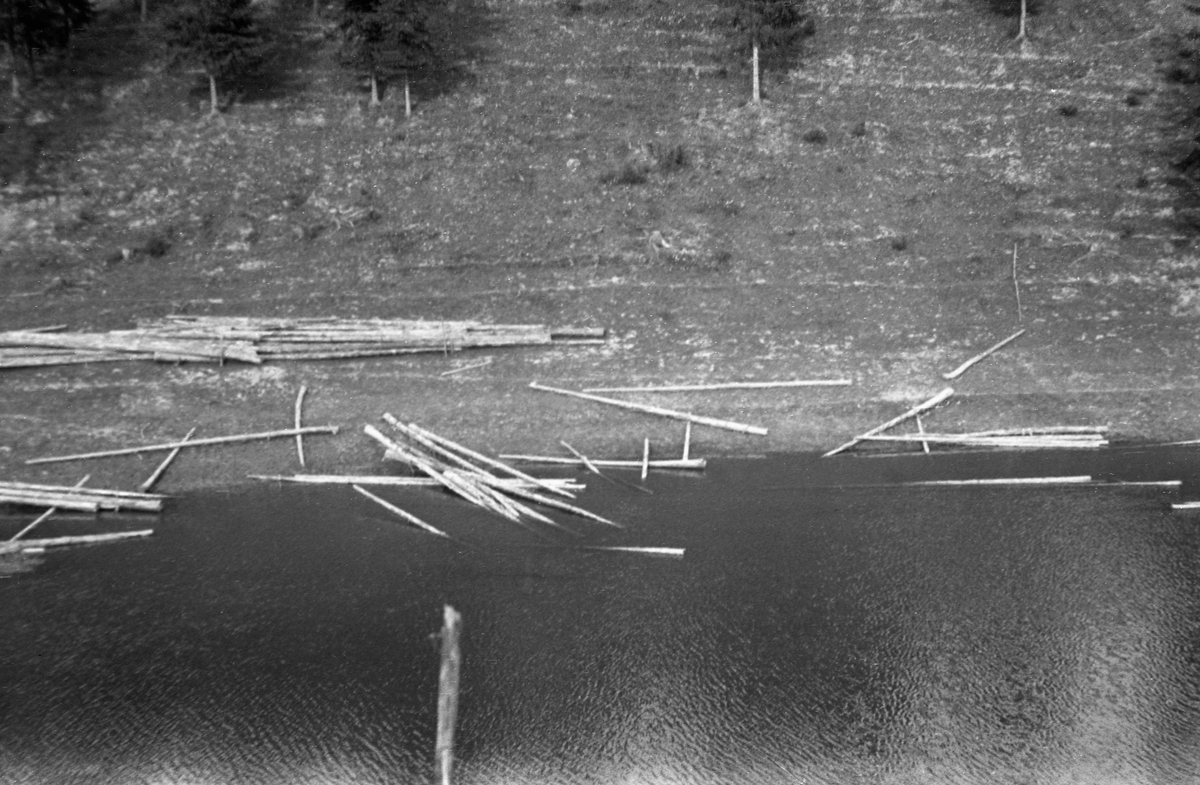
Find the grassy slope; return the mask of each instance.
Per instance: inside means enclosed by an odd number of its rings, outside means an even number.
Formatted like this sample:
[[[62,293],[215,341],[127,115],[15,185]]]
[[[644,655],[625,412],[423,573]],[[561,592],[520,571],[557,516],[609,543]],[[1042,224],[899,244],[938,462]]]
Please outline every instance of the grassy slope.
[[[582,382],[853,376],[856,392],[807,399],[693,401],[695,409],[770,419],[778,447],[808,446],[940,384],[936,374],[1018,327],[1011,273],[1012,248],[1018,246],[1024,325],[1037,328],[1003,360],[980,368],[963,390],[991,402],[971,416],[1003,422],[1043,394],[1051,417],[1102,418],[1141,436],[1178,431],[1197,380],[1193,342],[1200,264],[1180,223],[1181,194],[1170,182],[1169,159],[1178,153],[1178,92],[1158,75],[1179,20],[1175,2],[1056,3],[1033,22],[1030,52],[1012,43],[1013,21],[990,15],[983,0],[817,2],[818,30],[799,65],[767,75],[763,109],[745,107],[747,75],[727,60],[722,40],[707,30],[709,5],[595,0],[569,15],[553,0],[460,1],[454,67],[417,81],[417,116],[406,124],[396,101],[372,115],[312,31],[294,30],[298,65],[246,97],[218,122],[201,122],[203,96],[182,76],[165,74],[136,47],[63,118],[85,111],[90,131],[60,138],[56,165],[42,177],[57,200],[7,201],[0,224],[7,295],[0,328],[62,321],[78,328],[113,328],[165,312],[380,315],[595,324],[612,328],[616,339],[606,350],[519,356],[493,380],[493,395],[537,375]],[[643,185],[609,182],[628,162],[648,162],[677,144],[688,152],[688,167],[651,171]],[[399,370],[423,384],[440,371],[410,364],[352,366],[358,386]],[[503,435],[528,438],[526,423],[516,414]],[[1151,411],[1136,402],[1144,389],[1162,393]],[[458,412],[469,422],[488,428],[486,414]],[[545,412],[582,428],[565,409]],[[464,392],[445,406],[471,406]],[[653,250],[656,232],[672,249]]]

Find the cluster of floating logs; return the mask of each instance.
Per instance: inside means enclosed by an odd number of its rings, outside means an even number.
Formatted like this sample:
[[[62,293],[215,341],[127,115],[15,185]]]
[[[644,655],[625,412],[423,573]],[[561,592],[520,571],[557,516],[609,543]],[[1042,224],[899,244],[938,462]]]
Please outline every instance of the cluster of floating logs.
[[[1107,426],[1057,426],[1040,428],[1003,429],[963,433],[959,434],[923,432],[917,434],[891,435],[878,434],[863,437],[863,441],[885,442],[990,449],[1094,449],[1107,446]]]
[[[604,328],[552,327],[541,325],[493,325],[472,321],[436,321],[391,319],[281,318],[169,316],[162,319],[139,322],[136,329],[94,333],[62,332],[55,328],[0,332],[0,369],[138,359],[166,362],[240,362],[260,364],[268,360],[313,360],[384,356],[423,352],[451,352],[471,348],[596,343],[604,342]]]
[[[165,497],[160,495],[115,490],[84,488],[89,477],[85,477],[74,486],[63,486],[14,482],[0,482],[0,503],[18,506],[45,507],[45,511],[13,536],[0,543],[0,555],[15,553],[39,553],[50,547],[96,543],[122,539],[149,536],[154,530],[145,530],[36,539],[21,538],[60,510],[67,510],[97,513],[103,511],[127,511],[156,512],[161,511]]]

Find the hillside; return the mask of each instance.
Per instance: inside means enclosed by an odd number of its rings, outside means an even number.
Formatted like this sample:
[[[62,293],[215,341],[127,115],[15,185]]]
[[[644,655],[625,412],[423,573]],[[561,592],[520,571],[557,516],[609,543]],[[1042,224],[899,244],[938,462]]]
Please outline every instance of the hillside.
[[[572,384],[848,376],[857,382],[851,393],[673,399],[670,405],[760,422],[773,430],[765,442],[705,433],[703,446],[715,453],[814,448],[940,387],[939,373],[1023,325],[1030,334],[963,382],[961,403],[938,415],[942,422],[1019,425],[1101,420],[1131,439],[1195,434],[1200,276],[1188,193],[1169,165],[1187,151],[1184,86],[1163,79],[1187,20],[1173,0],[1047,3],[1024,50],[1012,40],[1015,21],[991,14],[986,0],[868,0],[814,3],[817,30],[796,61],[768,72],[763,107],[747,107],[748,76],[710,26],[711,5],[628,0],[458,0],[446,65],[415,80],[416,115],[406,123],[395,95],[372,114],[316,26],[298,24],[289,31],[290,65],[243,89],[222,119],[205,121],[201,83],[162,69],[152,47],[117,16],[89,31],[54,84],[43,85],[41,170],[14,174],[0,209],[0,265],[6,284],[0,329],[66,323],[77,329],[110,329],[169,312],[458,318],[607,326],[614,338],[604,349],[507,354],[473,381],[447,382],[445,358],[278,367],[255,371],[129,366],[10,373],[3,377],[6,457],[67,441],[82,446],[186,430],[186,421],[224,432],[282,415],[301,381],[321,390],[314,416],[354,423],[377,415],[403,385],[409,415],[497,448],[548,449],[567,434],[591,449],[630,452],[646,432],[669,444],[680,436],[669,426],[532,398],[523,383],[538,377]],[[367,461],[359,447],[336,448],[329,461]]]

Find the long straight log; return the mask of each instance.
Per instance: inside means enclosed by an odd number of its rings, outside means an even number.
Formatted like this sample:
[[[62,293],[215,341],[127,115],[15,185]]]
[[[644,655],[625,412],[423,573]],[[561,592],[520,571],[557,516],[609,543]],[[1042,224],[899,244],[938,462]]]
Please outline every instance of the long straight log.
[[[590,550],[639,554],[651,556],[680,559],[684,558],[685,548],[665,547],[614,546],[585,546],[583,550]]]
[[[654,459],[649,462],[650,468],[661,469],[696,470],[702,470],[706,468],[706,459]],[[501,458],[533,463],[572,465],[584,465],[581,461],[575,458],[568,458],[557,456],[546,456],[515,454],[501,454]],[[641,468],[642,460],[596,459],[591,457],[590,461],[596,466],[603,468]]]
[[[583,388],[584,393],[659,393],[770,389],[825,386],[848,386],[852,384],[851,379],[830,379],[828,380],[799,380],[764,382],[734,382],[687,385],[672,385],[633,387],[603,387]]]
[[[360,485],[355,484],[351,487],[357,492],[426,532],[451,540],[448,534],[395,505],[368,491]]]
[[[21,540],[13,542],[0,543],[0,554],[18,551],[38,551],[53,547],[100,543],[132,538],[146,537],[153,534],[153,530],[134,531],[86,535],[66,536],[53,538]]]
[[[942,375],[944,379],[949,380],[956,379],[972,366],[984,359],[1018,338],[1026,332],[1024,328],[1013,334],[990,347],[983,352],[969,359],[950,372]]]
[[[443,616],[443,627],[440,634],[441,642],[441,660],[439,678],[437,725],[435,745],[435,782],[439,785],[451,785],[454,751],[454,738],[457,719],[461,663],[460,637],[463,617],[452,607],[446,604]]]
[[[937,394],[901,415],[867,432],[856,437],[844,444],[825,453],[822,457],[830,457],[858,444],[866,437],[876,435],[894,426],[928,410],[933,408],[950,397],[954,394],[953,388],[946,388]]]
[[[1089,475],[1071,476],[1033,477],[1029,478],[994,478],[955,480],[923,481],[900,483],[904,486],[923,487],[991,486],[1067,485],[1094,484],[1093,478]]]
[[[163,475],[181,451],[183,446],[176,446],[145,481],[139,485],[139,492],[148,492]],[[189,431],[183,438],[182,442],[186,442],[193,436],[198,427],[193,427]]]
[[[1200,501],[1190,501],[1186,502],[1171,503],[1171,510],[1195,510],[1200,509]]]
[[[0,344],[11,345],[123,353],[134,355],[152,354],[156,352],[202,355],[211,360],[234,359],[253,364],[261,364],[261,359],[253,346],[245,342],[230,343],[218,341],[203,343],[199,341],[173,338],[160,338],[138,331],[114,331],[106,333],[46,333],[11,331],[0,334]]]
[[[219,437],[210,437],[188,441],[174,442],[71,455],[31,459],[26,461],[26,465],[30,465],[91,459],[156,451],[167,451],[179,447],[191,448],[216,444],[226,444],[293,436],[298,433],[311,434],[337,434],[338,426],[310,426],[299,429],[292,429]]]
[[[248,478],[266,481],[285,482],[301,484],[316,484],[343,485],[356,484],[368,486],[425,487],[434,487],[441,484],[435,479],[430,477],[402,477],[387,475],[332,475],[310,474],[280,475],[264,475],[250,474]],[[488,483],[501,490],[511,487],[524,488],[535,488],[544,487],[542,483],[537,484],[514,478],[494,478]],[[552,479],[541,481],[557,488],[583,490],[586,486],[569,479]]]
[[[512,476],[541,486],[546,490],[570,498],[574,498],[574,494],[552,486],[542,479],[536,478],[501,461],[489,457],[421,427],[411,422],[409,428],[423,435],[427,438],[445,447]]]
[[[766,428],[754,426],[658,407],[632,403],[579,392],[550,387],[533,382],[529,386],[534,389],[582,399],[635,411],[667,417],[737,432],[765,436],[768,432]]]
[[[863,441],[964,445],[973,446],[1020,447],[1057,447],[1083,449],[1094,449],[1108,445],[1107,440],[1100,438],[1057,438],[1049,436],[1043,437],[964,437],[956,435],[926,433],[910,435],[878,435],[861,437]]]
[[[0,503],[42,507],[54,507],[62,509],[85,512],[99,512],[100,506],[97,502],[72,499],[65,497],[30,496],[13,493],[7,493],[0,491]]]
[[[1012,436],[1068,435],[1079,434],[1089,435],[1093,434],[1098,435],[1106,434],[1109,430],[1109,426],[1051,426],[1049,427],[1041,427],[1002,429],[969,432],[959,435],[973,437]]]
[[[109,489],[76,486],[68,486],[10,481],[0,481],[0,490],[40,491],[50,493],[59,493],[67,495],[77,495],[134,499],[168,499],[168,495]]]
[[[163,500],[159,498],[145,499],[84,494],[58,493],[28,490],[10,489],[0,491],[0,500],[10,503],[38,506],[58,506],[64,508],[84,511],[119,510],[134,510],[146,512],[157,512],[162,509]]]
[[[623,525],[593,513],[583,508],[564,502],[557,498],[546,496],[527,489],[510,487],[505,489],[507,493],[547,506],[557,508],[591,520],[618,528],[624,528]],[[480,480],[487,482],[486,477]]]

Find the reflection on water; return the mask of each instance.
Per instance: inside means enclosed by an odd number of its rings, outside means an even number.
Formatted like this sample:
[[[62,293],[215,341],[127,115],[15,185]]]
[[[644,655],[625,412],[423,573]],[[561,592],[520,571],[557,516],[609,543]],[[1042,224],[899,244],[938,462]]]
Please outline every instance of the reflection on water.
[[[387,494],[469,545],[451,544],[396,523],[347,490],[271,489],[185,498],[162,516],[153,540],[43,555],[36,570],[0,582],[0,783],[343,783],[428,781],[431,772],[437,673],[436,632],[445,601],[464,615],[464,663],[458,781],[465,783],[996,783],[1194,783],[1200,775],[1200,522],[1164,509],[1177,492],[1143,489],[851,488],[916,477],[1104,472],[1130,479],[1185,478],[1184,492],[1200,495],[1190,454],[1112,454],[1066,473],[1039,457],[819,461],[805,457],[715,464],[703,478],[652,476],[653,497],[594,483],[581,503],[629,525],[624,532],[571,520],[586,544],[686,546],[682,562],[554,545],[429,490]]]

